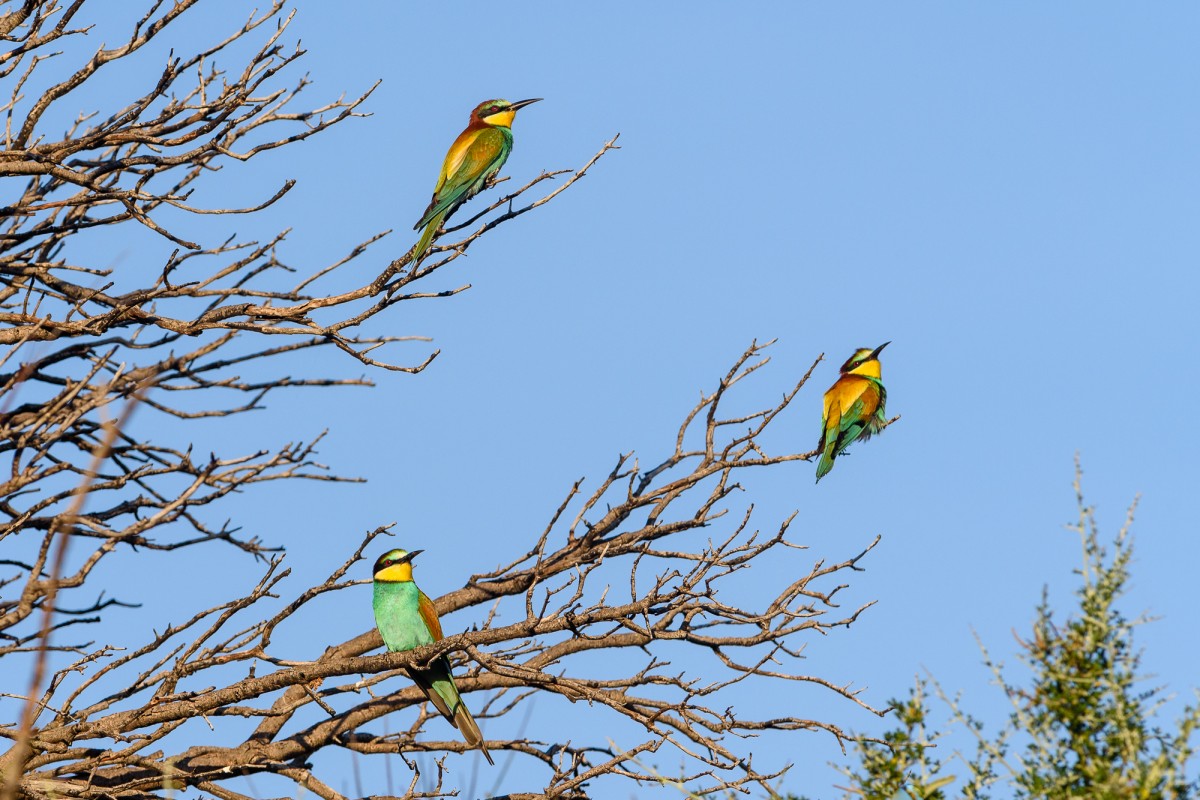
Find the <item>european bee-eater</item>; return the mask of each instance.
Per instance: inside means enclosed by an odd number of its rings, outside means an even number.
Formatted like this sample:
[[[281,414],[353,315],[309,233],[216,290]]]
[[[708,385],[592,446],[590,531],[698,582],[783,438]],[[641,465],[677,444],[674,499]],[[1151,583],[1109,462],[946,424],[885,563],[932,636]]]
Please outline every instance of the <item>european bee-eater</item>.
[[[423,551],[419,550],[410,552],[394,548],[381,556],[374,565],[373,609],[378,629],[389,651],[406,651],[443,639],[440,622],[432,601],[414,584],[411,560]],[[444,655],[437,658],[426,669],[408,668],[409,674],[443,716],[458,728],[469,745],[480,748],[490,764],[494,764],[477,724],[461,698],[451,674],[449,660]]]
[[[818,447],[822,454],[815,473],[817,482],[832,469],[835,458],[854,442],[867,439],[879,432],[886,423],[885,405],[886,391],[881,381],[880,352],[891,342],[886,342],[873,350],[868,348],[860,348],[841,366],[839,378],[825,394],[821,437]]]
[[[425,228],[413,252],[412,263],[414,270],[418,267],[433,237],[442,224],[458,207],[482,190],[504,165],[513,147],[512,123],[518,109],[542,100],[535,98],[512,103],[502,99],[486,100],[472,111],[468,126],[454,141],[447,154],[438,177],[430,204],[413,229]]]

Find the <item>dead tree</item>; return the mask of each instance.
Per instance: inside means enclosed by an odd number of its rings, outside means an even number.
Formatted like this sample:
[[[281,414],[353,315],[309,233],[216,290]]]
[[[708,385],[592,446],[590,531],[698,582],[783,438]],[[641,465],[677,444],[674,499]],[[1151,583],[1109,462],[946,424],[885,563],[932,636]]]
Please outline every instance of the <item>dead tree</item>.
[[[379,694],[374,687],[409,666],[448,652],[481,722],[511,718],[537,695],[564,697],[581,717],[620,718],[641,732],[636,742],[618,749],[600,735],[552,743],[531,732],[490,740],[492,751],[540,767],[522,770],[522,797],[582,797],[601,779],[660,780],[643,758],[667,744],[694,766],[683,778],[705,790],[767,785],[781,770],[756,768],[740,739],[767,730],[819,729],[842,737],[836,724],[787,713],[767,720],[745,719],[721,704],[722,692],[742,681],[815,683],[869,709],[846,684],[802,673],[793,664],[808,635],[850,625],[864,608],[840,609],[835,597],[866,551],[829,564],[788,539],[789,518],[762,535],[751,524],[750,506],[735,509],[740,471],[809,458],[812,452],[768,453],[761,434],[786,410],[809,376],[792,385],[777,405],[750,413],[726,412],[727,396],[767,361],[753,344],[682,419],[670,458],[649,468],[627,455],[593,488],[577,481],[543,530],[522,538],[512,561],[436,600],[441,613],[477,607],[478,627],[412,653],[368,655],[382,644],[371,630],[302,662],[285,662],[272,652],[272,634],[283,621],[310,615],[314,598],[363,583],[363,551],[384,529],[373,530],[324,584],[292,592],[278,547],[213,521],[224,497],[270,480],[347,480],[313,462],[314,441],[290,443],[271,451],[197,456],[186,434],[194,420],[233,417],[259,408],[266,394],[293,388],[370,384],[366,378],[276,375],[281,356],[315,348],[336,348],[353,364],[414,375],[429,366],[437,350],[407,361],[388,355],[410,336],[364,337],[361,324],[403,302],[448,296],[467,289],[429,290],[429,279],[497,226],[550,201],[616,146],[613,138],[578,169],[545,172],[448,230],[419,270],[404,251],[363,270],[386,232],[349,248],[344,259],[325,265],[286,263],[277,251],[284,233],[257,240],[193,241],[199,215],[251,215],[284,197],[292,180],[241,208],[206,208],[195,197],[197,187],[267,151],[291,145],[361,113],[371,91],[309,109],[299,101],[307,80],[280,87],[303,52],[286,43],[288,14],[278,1],[207,48],[170,59],[117,110],[81,116],[59,136],[48,121],[110,63],[135,58],[150,41],[169,39],[199,0],[151,0],[114,47],[94,46],[87,14],[112,14],[113,4],[28,0],[0,16],[0,78],[7,101],[0,232],[0,450],[8,467],[0,495],[0,738],[0,777],[6,797],[159,798],[187,786],[223,800],[243,797],[229,782],[242,776],[276,775],[327,799],[342,796],[309,768],[317,751],[403,755],[462,751],[463,745],[432,719],[415,687]],[[114,604],[143,600],[95,584],[95,566],[119,549],[178,551],[218,541],[266,564],[257,586],[144,640],[82,645],[69,635]],[[805,565],[764,606],[740,607],[721,594],[766,554]],[[90,241],[112,228],[165,245],[165,257],[117,267],[93,261]],[[188,732],[222,716],[254,720],[252,734],[219,747],[179,745]],[[627,649],[638,665],[598,680],[576,667],[589,653]],[[444,756],[420,783],[414,771],[404,797],[448,797]],[[669,666],[660,653],[669,646],[707,654],[707,670],[693,674]],[[177,441],[139,434],[141,414],[177,419]],[[218,68],[231,49],[254,42],[250,56],[236,71]],[[388,713],[409,725],[399,734],[374,733],[372,724]],[[292,594],[279,611],[264,611],[264,598]]]

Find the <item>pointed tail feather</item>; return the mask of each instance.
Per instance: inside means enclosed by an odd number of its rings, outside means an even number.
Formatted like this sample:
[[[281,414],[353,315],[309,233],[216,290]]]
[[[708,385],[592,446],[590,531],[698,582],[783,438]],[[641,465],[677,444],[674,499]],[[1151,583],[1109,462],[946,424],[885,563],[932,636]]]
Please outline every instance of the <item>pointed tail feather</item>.
[[[489,763],[494,766],[494,762],[487,747],[477,723],[465,705],[460,699],[454,718],[454,722],[469,745],[479,748]]]
[[[842,415],[840,402],[834,389],[837,385],[835,382],[835,387],[826,392],[822,421],[822,431],[818,447],[822,452],[816,471],[816,482],[830,472],[833,466],[833,462],[837,454],[837,445],[839,438],[839,423]]]
[[[419,240],[414,249],[412,259],[411,266],[412,272],[417,269],[428,250],[434,236],[444,220],[445,214],[438,214],[431,219],[424,229]]]
[[[839,434],[837,422],[840,418],[840,405],[835,404],[832,408],[826,409],[826,416],[823,420],[822,435],[817,447],[822,451],[816,472],[816,483],[831,471],[837,452]]]
[[[829,473],[833,466],[835,455],[836,441],[836,437],[825,437],[830,440],[825,443],[824,449],[818,464],[816,472],[816,482]]]
[[[409,669],[410,676],[442,715],[461,732],[468,745],[479,748],[489,763],[494,766],[494,762],[483,739],[480,729],[459,694],[449,670],[448,662],[440,663],[436,660],[433,667],[428,670]]]

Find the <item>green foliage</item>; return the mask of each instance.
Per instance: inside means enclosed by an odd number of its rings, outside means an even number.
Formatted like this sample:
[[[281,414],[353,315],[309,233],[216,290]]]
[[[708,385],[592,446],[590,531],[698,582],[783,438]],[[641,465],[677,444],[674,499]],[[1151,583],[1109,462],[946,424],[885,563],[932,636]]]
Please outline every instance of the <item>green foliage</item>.
[[[925,726],[928,714],[926,686],[919,678],[907,701],[893,700],[891,704],[898,726],[884,734],[882,742],[861,739],[855,744],[860,758],[861,772],[847,771],[853,795],[866,800],[946,800],[947,796],[942,788],[953,780],[954,776],[939,776],[943,766],[933,755],[932,749],[936,735],[931,739]]]
[[[1181,800],[1200,797],[1200,781],[1187,779],[1187,762],[1194,752],[1190,741],[1200,719],[1200,707],[1189,705],[1168,733],[1153,723],[1166,698],[1161,687],[1147,686],[1139,674],[1141,654],[1134,646],[1134,632],[1147,618],[1128,619],[1117,606],[1130,577],[1132,507],[1109,552],[1101,544],[1093,509],[1084,504],[1076,474],[1079,521],[1069,527],[1079,534],[1083,555],[1076,611],[1059,624],[1044,591],[1029,638],[1021,642],[1020,660],[1031,673],[1024,684],[1013,683],[1007,671],[983,649],[985,661],[1014,709],[1003,728],[988,736],[982,724],[962,709],[960,699],[938,694],[951,708],[953,720],[975,735],[977,746],[973,758],[963,757],[970,774],[959,788],[962,797],[983,800],[1001,788],[1004,796],[1045,800]],[[927,692],[920,679],[907,701],[894,701],[897,725],[883,737],[889,748],[863,740],[858,743],[859,765],[847,771],[853,795],[869,800],[892,800],[907,780],[913,797],[946,798],[942,781],[934,779],[943,768],[926,734]]]

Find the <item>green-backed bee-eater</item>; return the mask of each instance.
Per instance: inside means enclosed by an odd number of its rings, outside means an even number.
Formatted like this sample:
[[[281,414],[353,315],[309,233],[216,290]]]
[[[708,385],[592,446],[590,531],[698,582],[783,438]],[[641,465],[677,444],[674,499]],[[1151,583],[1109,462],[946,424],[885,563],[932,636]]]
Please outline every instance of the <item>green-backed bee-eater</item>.
[[[839,378],[825,394],[821,437],[818,445],[821,455],[816,472],[817,482],[832,469],[835,458],[855,441],[864,441],[880,431],[886,423],[885,405],[886,391],[881,381],[880,352],[891,342],[886,342],[875,349],[860,348],[841,366]]]
[[[443,639],[440,622],[432,601],[414,584],[411,560],[423,551],[419,550],[410,552],[400,549],[393,549],[382,555],[374,565],[373,609],[378,629],[389,651],[406,651]],[[494,764],[477,724],[461,698],[451,674],[448,658],[443,654],[423,669],[408,667],[409,674],[443,716],[458,728],[469,745],[480,748],[490,764]]]
[[[438,177],[430,204],[413,229],[424,229],[413,253],[412,262],[414,270],[418,267],[428,248],[433,237],[444,221],[461,205],[480,191],[502,168],[513,148],[512,122],[518,109],[542,100],[535,98],[512,103],[501,99],[488,100],[481,103],[472,111],[468,126],[454,141],[447,154]]]

